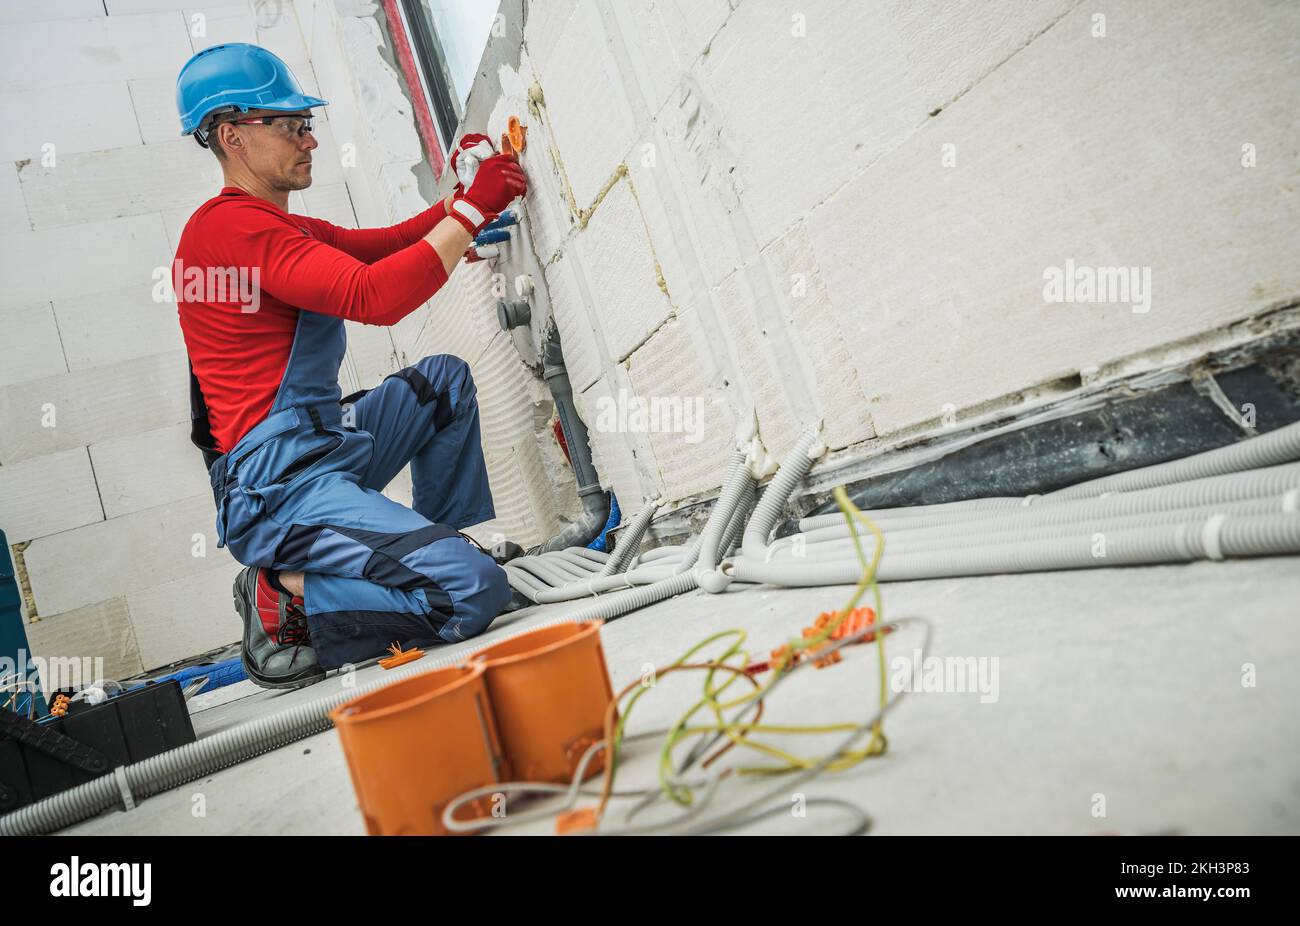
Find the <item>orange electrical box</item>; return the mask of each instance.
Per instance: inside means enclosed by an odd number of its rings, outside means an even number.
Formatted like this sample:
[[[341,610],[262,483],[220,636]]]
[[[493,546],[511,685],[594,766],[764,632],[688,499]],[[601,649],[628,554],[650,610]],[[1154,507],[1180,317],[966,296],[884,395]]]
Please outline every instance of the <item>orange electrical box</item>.
[[[473,661],[485,667],[486,686],[509,766],[520,780],[569,783],[585,750],[604,737],[604,715],[613,695],[599,634],[601,622],[574,623],[545,627],[502,642],[474,655]],[[586,779],[603,770],[603,752],[588,763]]]
[[[441,819],[444,805],[464,792],[502,780],[507,775],[503,763],[503,753],[485,683],[485,666],[478,663],[427,672],[399,681],[346,702],[329,714],[341,738],[358,802],[370,835],[446,835]]]

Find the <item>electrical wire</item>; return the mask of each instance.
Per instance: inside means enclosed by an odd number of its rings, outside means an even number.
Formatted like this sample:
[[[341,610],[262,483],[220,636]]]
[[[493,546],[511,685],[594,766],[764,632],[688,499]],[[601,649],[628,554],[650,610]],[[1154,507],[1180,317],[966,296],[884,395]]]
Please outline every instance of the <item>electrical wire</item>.
[[[442,821],[451,830],[465,832],[550,818],[573,808],[584,789],[581,785],[596,754],[608,748],[595,814],[602,823],[612,797],[643,796],[625,817],[628,822],[662,796],[687,809],[668,820],[619,829],[599,828],[601,835],[673,832],[721,832],[756,823],[788,808],[787,802],[757,810],[793,785],[826,771],[842,771],[887,751],[882,720],[903,695],[888,699],[883,641],[886,632],[916,621],[925,627],[923,650],[929,648],[929,623],[916,618],[885,621],[876,572],[884,547],[884,534],[848,497],[841,486],[834,494],[848,525],[863,572],[846,606],[815,632],[790,641],[774,653],[771,681],[761,685],[747,670],[750,655],[742,648],[747,634],[737,629],[718,632],[694,645],[671,664],[654,670],[653,679],[681,671],[706,671],[703,696],[670,727],[659,750],[659,787],[619,792],[614,789],[623,744],[664,734],[625,734],[633,706],[653,687],[638,679],[614,696],[606,710],[604,738],[585,751],[569,784],[514,782],[485,786],[459,796],[445,807]],[[873,639],[877,642],[879,673],[879,705],[866,722],[817,725],[761,724],[764,700],[798,670],[821,662],[844,647]],[[695,822],[711,802],[722,780],[733,774],[779,776],[791,773],[796,776],[758,797],[701,823]],[[561,808],[550,806],[521,815],[461,820],[454,816],[461,807],[487,795],[514,793],[564,795]],[[803,758],[754,738],[754,734],[824,734],[848,733],[838,749],[818,759]],[[684,776],[697,763],[704,770],[734,747],[749,748],[780,760],[780,765],[731,768],[688,781]],[[833,635],[870,590],[876,607],[874,623],[837,641]],[[856,821],[849,833],[868,832],[872,819],[856,805],[836,799],[812,798],[805,803],[850,809]],[[710,645],[730,637],[735,638],[716,660],[689,662]],[[731,701],[721,701],[722,694],[740,677],[753,684],[754,689]],[[681,766],[673,766],[674,747],[694,737],[696,741]],[[874,537],[875,547],[868,560],[856,522],[861,522]],[[692,718],[707,709],[716,722],[691,724]],[[868,733],[871,737],[863,748],[851,748]],[[705,754],[724,738],[728,742],[706,758]],[[715,686],[719,670],[732,676]]]

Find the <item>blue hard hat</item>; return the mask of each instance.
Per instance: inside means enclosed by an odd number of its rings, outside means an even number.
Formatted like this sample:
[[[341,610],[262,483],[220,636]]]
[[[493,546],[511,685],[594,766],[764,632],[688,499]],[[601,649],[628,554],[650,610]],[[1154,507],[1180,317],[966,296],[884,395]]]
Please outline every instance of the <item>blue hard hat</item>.
[[[278,56],[263,48],[245,43],[229,43],[208,48],[195,55],[183,66],[177,79],[176,94],[183,135],[203,134],[204,120],[215,112],[236,109],[246,113],[251,109],[277,110],[289,112],[319,106],[327,105],[327,101],[305,94],[287,65]]]

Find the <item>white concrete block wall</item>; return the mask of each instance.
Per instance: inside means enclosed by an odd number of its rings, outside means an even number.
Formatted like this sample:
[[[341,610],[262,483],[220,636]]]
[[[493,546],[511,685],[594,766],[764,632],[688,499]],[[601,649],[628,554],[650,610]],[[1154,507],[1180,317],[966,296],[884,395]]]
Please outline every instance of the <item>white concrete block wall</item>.
[[[1111,14],[1106,38],[1091,37],[1092,13],[1082,7],[1069,14],[806,219],[832,302],[849,328],[877,427],[889,432],[934,419],[948,402],[958,409],[1219,327],[1295,297],[1300,287],[1300,261],[1291,242],[1300,214],[1296,198],[1280,192],[1297,177],[1298,123],[1284,113],[1295,108],[1294,43],[1300,12],[1296,5],[1197,3],[1169,19],[1156,4],[1133,4]],[[1071,260],[1087,266],[1150,267],[1150,310],[1139,314],[1126,304],[1047,304],[1042,297],[1044,269]],[[1253,168],[1242,166],[1244,144],[1266,153]],[[942,145],[955,144],[956,167],[941,167]]]
[[[225,40],[257,41],[285,57],[308,92],[320,92],[298,13],[314,14],[314,2],[282,3],[183,0],[46,0],[0,4],[0,204],[0,344],[0,523],[31,586],[28,635],[38,655],[104,655],[109,675],[128,675],[236,641],[240,631],[228,590],[238,565],[215,542],[210,491],[198,452],[190,445],[185,358],[173,303],[154,299],[155,269],[169,266],[182,229],[194,209],[219,189],[220,172],[212,155],[180,136],[174,98],[176,72],[194,51]],[[346,164],[327,115],[320,125],[314,187],[292,205],[349,228],[358,225],[351,184],[361,173]],[[395,351],[386,329],[357,332],[343,378],[368,387],[394,368]]]
[[[492,113],[503,118],[525,86],[545,103],[529,114],[529,213],[557,321],[589,424],[599,398],[617,396],[621,376],[642,399],[704,395],[723,403],[718,428],[755,418],[766,449],[779,456],[806,425],[821,421],[829,447],[860,453],[874,438],[938,428],[943,411],[1012,404],[1025,392],[1093,367],[1131,370],[1195,356],[1211,342],[1186,340],[1297,299],[1300,264],[1290,243],[1300,210],[1290,190],[1299,171],[1293,41],[1300,18],[1295,4],[1191,2],[1175,18],[1154,1],[1095,9],[1067,0],[1024,5],[1010,0],[784,4],[770,0],[682,5],[646,0],[614,5],[572,0],[529,4],[520,71],[500,76],[510,98]],[[592,429],[596,458],[608,461],[606,480],[632,490],[634,469],[676,502],[716,489],[717,482],[662,434],[610,434]],[[1150,313],[1125,304],[1052,304],[1043,298],[1044,271],[1071,259],[1080,265],[1149,268],[1154,282]]]

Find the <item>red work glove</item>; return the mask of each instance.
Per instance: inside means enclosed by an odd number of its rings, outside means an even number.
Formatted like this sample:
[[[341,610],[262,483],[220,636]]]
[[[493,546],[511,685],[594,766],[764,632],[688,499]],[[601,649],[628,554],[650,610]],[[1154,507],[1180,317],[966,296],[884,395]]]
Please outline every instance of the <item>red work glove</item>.
[[[499,154],[482,162],[469,189],[455,194],[448,215],[459,222],[473,235],[496,218],[512,201],[526,192],[527,184],[525,177],[514,155]]]
[[[464,151],[470,150],[481,142],[486,142],[492,147],[492,141],[487,135],[476,133],[463,135],[450,154],[450,165],[453,176],[458,179],[454,189],[455,194],[464,192],[463,186],[459,179],[459,156]]]

